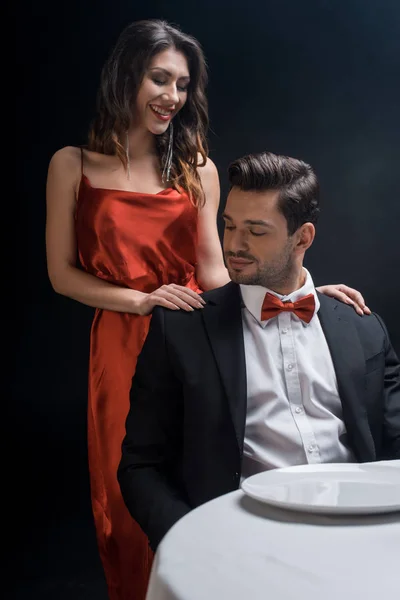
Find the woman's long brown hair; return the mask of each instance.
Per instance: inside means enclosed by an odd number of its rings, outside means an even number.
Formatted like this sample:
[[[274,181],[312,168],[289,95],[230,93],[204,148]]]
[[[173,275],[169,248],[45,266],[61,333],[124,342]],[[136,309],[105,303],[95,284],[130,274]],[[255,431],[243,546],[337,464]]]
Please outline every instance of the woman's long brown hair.
[[[93,151],[118,156],[126,169],[127,165],[125,149],[125,134],[131,124],[132,112],[140,85],[152,58],[157,54],[172,47],[184,54],[188,62],[190,77],[187,101],[174,118],[173,160],[170,177],[172,187],[187,192],[194,205],[201,207],[204,203],[204,194],[197,168],[206,164],[208,152],[206,136],[208,125],[208,106],[205,90],[207,79],[207,68],[202,50],[196,39],[181,32],[177,27],[160,20],[146,20],[132,23],[121,33],[111,54],[103,67],[97,99],[97,113],[90,128],[88,148]],[[163,165],[168,147],[169,129],[163,134],[156,137],[156,146],[161,165]]]

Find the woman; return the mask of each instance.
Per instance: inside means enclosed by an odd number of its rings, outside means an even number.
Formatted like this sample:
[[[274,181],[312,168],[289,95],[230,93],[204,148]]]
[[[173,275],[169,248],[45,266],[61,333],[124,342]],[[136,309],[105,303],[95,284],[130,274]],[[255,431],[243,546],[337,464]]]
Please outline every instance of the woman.
[[[46,233],[48,272],[55,291],[97,309],[92,326],[89,380],[88,437],[92,503],[99,547],[111,600],[143,600],[152,558],[145,537],[128,513],[120,494],[116,476],[129,401],[129,390],[137,359],[148,330],[150,314],[156,304],[175,310],[201,310],[203,302],[199,292],[226,284],[229,280],[223,261],[216,223],[219,195],[219,182],[216,168],[207,155],[206,131],[208,120],[205,92],[206,72],[204,57],[197,41],[165,23],[157,20],[133,23],[123,31],[102,72],[97,115],[92,125],[86,150],[67,146],[55,153],[49,165],[47,188],[47,220]],[[363,299],[356,291],[344,286],[329,286],[320,290],[349,303],[359,302],[363,307]],[[76,267],[78,256],[81,268]]]

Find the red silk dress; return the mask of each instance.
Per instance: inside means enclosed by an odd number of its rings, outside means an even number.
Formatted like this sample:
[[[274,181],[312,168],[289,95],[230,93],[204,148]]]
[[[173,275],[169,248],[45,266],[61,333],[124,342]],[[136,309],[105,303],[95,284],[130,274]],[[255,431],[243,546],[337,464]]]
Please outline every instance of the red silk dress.
[[[129,407],[129,393],[137,359],[148,332],[150,317],[97,309],[92,323],[89,375],[88,421],[88,444],[92,505],[100,554],[106,578],[110,600],[144,600],[152,559],[152,554],[145,535],[129,514],[121,495],[116,475],[121,453],[121,445],[125,432],[125,421]],[[87,177],[82,173],[76,209],[76,230],[79,256],[82,267],[89,273],[115,285],[148,293],[165,284],[175,283],[200,292],[195,277],[197,230],[197,210],[186,195],[170,188],[155,194],[150,194],[93,187]]]

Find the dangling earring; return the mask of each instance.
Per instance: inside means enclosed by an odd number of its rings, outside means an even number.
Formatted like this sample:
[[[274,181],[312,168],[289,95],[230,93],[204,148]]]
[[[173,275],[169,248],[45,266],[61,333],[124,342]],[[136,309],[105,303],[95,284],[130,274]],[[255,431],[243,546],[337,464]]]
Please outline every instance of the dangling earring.
[[[163,170],[162,175],[162,182],[164,183],[170,181],[170,174],[172,165],[173,153],[173,125],[171,120],[169,128],[169,139],[167,152],[165,158]]]
[[[126,132],[126,139],[125,152],[127,164],[127,179],[130,180],[130,163],[129,144],[129,139],[128,132]]]

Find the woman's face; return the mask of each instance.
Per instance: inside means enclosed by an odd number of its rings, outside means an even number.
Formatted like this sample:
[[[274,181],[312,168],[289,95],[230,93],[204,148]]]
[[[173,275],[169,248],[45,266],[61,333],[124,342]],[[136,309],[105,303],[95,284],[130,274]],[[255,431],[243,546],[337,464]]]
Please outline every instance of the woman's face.
[[[170,48],[154,56],[145,74],[137,96],[136,105],[135,125],[144,125],[153,135],[160,135],[166,131],[171,120],[183,106],[187,99],[187,90],[190,80],[188,64],[185,55],[173,48]]]

